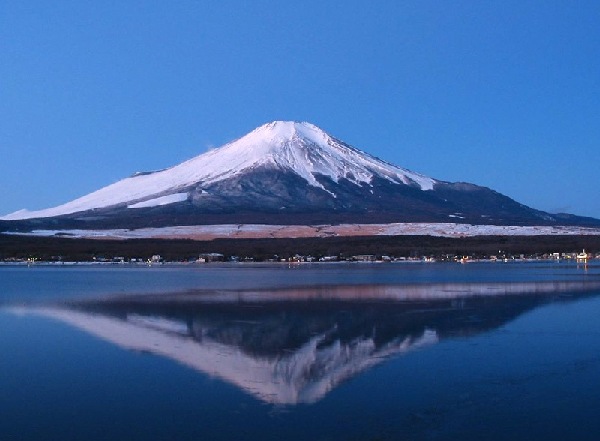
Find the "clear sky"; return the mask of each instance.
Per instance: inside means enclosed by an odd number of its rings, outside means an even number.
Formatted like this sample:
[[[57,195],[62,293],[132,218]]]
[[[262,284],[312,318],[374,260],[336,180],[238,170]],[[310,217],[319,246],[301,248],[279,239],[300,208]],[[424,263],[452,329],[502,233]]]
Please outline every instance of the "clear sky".
[[[307,120],[350,144],[390,162],[441,180],[470,182],[492,188],[530,206],[552,212],[563,211],[600,218],[600,1],[480,1],[370,1],[150,0],[54,1],[2,0],[0,8],[0,215],[23,208],[40,209],[63,203],[137,172],[168,167],[232,140],[271,120]]]

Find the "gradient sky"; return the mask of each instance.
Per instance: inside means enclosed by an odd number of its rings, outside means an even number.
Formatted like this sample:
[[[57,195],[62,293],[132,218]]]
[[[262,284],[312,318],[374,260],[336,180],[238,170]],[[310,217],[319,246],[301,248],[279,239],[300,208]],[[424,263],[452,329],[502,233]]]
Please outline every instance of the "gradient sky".
[[[600,2],[595,1],[322,1],[125,1],[53,1],[3,0],[0,5],[0,215],[23,208],[40,209],[63,203],[139,171],[166,168],[239,137],[272,119],[309,121],[350,144],[390,162],[441,180],[471,182],[492,188],[530,206],[552,212],[563,211],[600,218]]]

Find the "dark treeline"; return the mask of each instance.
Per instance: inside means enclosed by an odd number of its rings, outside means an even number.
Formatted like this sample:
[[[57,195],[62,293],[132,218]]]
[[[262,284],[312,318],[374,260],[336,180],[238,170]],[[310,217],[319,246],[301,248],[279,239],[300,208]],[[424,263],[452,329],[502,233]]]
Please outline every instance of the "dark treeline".
[[[360,254],[387,255],[397,257],[440,256],[449,255],[467,255],[478,257],[503,254],[510,255],[532,255],[557,252],[579,252],[583,249],[595,253],[600,251],[600,236],[484,236],[460,238],[450,238],[426,236],[382,236],[281,239],[218,239],[210,241],[141,239],[137,240],[104,240],[30,237],[0,234],[0,260],[35,258],[42,260],[52,260],[89,261],[99,257],[147,258],[158,253],[167,261],[179,261],[197,258],[200,253],[220,253],[226,256],[251,257],[259,261],[274,257],[287,258],[295,255],[328,256],[350,256]]]

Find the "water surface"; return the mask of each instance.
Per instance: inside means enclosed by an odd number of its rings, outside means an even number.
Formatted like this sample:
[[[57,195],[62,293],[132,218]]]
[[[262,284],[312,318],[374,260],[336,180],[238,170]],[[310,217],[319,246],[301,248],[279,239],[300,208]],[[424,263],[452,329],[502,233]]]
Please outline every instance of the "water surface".
[[[599,439],[600,395],[596,386],[600,365],[600,268],[596,265],[541,263],[501,264],[419,264],[243,265],[164,267],[0,267],[0,415],[0,439],[40,440],[44,439],[221,440],[284,439],[349,440],[400,439],[430,440]]]

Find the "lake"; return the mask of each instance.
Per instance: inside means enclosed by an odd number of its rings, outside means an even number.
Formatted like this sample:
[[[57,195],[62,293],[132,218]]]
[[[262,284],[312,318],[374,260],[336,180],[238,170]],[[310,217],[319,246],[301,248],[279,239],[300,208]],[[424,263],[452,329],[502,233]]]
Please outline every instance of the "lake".
[[[133,266],[126,265],[0,266],[0,440],[466,440],[599,440],[600,436],[600,262],[594,261],[585,266],[570,262],[327,264],[232,264]]]

